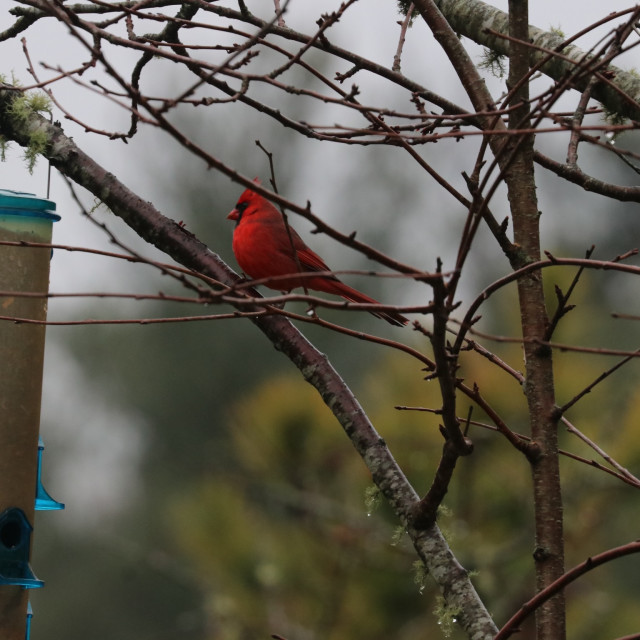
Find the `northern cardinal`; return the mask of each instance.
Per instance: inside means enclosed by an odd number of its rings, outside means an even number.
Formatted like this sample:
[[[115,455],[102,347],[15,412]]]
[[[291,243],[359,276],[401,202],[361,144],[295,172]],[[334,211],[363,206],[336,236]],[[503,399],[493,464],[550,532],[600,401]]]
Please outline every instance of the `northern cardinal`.
[[[287,230],[281,213],[272,203],[250,189],[246,189],[241,195],[234,209],[228,214],[227,218],[236,221],[232,246],[237,262],[244,272],[253,279],[257,279],[301,273],[331,271],[323,260],[309,248],[293,228],[289,224],[290,236]],[[356,303],[379,304],[376,300],[342,283],[336,276],[324,276],[299,278],[295,277],[275,280],[264,285],[275,290],[288,291],[300,287],[337,295],[348,301]],[[373,315],[385,320],[394,326],[405,326],[409,320],[395,311],[371,311]]]

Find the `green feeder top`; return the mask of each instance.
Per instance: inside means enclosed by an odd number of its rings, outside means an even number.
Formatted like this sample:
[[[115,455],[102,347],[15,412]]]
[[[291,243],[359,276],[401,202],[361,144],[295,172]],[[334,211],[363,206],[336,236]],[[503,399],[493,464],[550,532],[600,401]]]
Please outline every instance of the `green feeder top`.
[[[44,218],[52,221],[56,221],[60,220],[60,216],[55,213],[56,207],[56,203],[47,199],[38,198],[33,194],[4,189],[0,189],[0,216],[5,215],[13,215],[29,217]]]

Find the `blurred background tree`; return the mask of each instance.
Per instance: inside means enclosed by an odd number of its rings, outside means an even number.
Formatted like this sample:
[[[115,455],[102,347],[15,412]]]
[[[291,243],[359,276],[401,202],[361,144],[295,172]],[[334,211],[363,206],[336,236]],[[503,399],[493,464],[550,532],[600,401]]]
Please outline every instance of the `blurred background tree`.
[[[48,587],[34,595],[34,636],[197,640],[269,637],[273,632],[288,638],[412,638],[446,633],[466,637],[443,612],[437,587],[416,563],[415,551],[320,398],[246,320],[161,325],[50,328],[42,432],[47,442],[45,480],[53,496],[68,503],[67,513],[38,516],[33,565]],[[280,193],[297,202],[309,200],[330,224],[419,269],[433,270],[439,255],[450,270],[467,212],[424,178],[406,152],[391,146],[339,147],[301,137],[235,102],[209,112],[189,106],[177,113],[173,124],[245,175],[268,177],[266,156],[254,145],[257,139],[274,155]],[[470,432],[475,452],[460,463],[438,520],[446,536],[497,621],[505,621],[534,591],[531,514],[523,498],[530,490],[530,473],[520,454],[485,426],[491,420],[475,407]],[[328,356],[353,390],[420,495],[429,488],[442,447],[438,415],[393,407],[440,407],[437,381],[427,381],[416,359],[305,324],[304,335]],[[142,127],[123,152],[97,144],[90,152],[149,199],[235,266],[231,250],[232,223],[225,219],[241,190],[150,127]],[[556,255],[580,256],[597,240],[596,257],[610,259],[629,250],[638,231],[636,207],[591,194],[539,171],[538,191],[543,218],[543,246]],[[575,459],[562,458],[568,567],[608,547],[627,542],[637,527],[634,490]],[[611,321],[609,311],[638,312],[632,276],[592,271],[584,274],[571,300],[578,307],[560,325],[554,341],[624,350],[637,349],[634,326]],[[621,636],[638,628],[636,559],[599,568],[568,591],[568,620],[573,635],[587,640]],[[637,471],[640,442],[635,432],[637,365],[633,362],[578,403],[566,416],[625,467]],[[159,291],[181,295],[184,289],[151,269],[96,258],[80,263],[76,255],[55,250],[52,290]],[[399,13],[387,2],[371,29],[362,30],[372,11],[356,3],[330,31],[330,41],[349,43],[358,31],[358,46],[388,68],[396,49]],[[515,431],[526,433],[527,407],[520,385],[477,353],[469,353],[457,375],[480,383],[492,406]],[[166,317],[185,314],[184,306],[169,302],[53,301],[49,317]],[[555,355],[557,404],[566,402],[616,361],[616,357],[557,351]],[[480,230],[463,275],[459,298],[466,303],[509,268],[487,231]],[[408,30],[402,69],[453,100],[468,104],[435,50],[427,70],[418,48],[425,33]],[[458,189],[481,143],[479,135],[459,142],[446,137],[423,152]],[[79,216],[61,181],[54,177],[54,190],[66,198],[56,242],[110,246],[101,230]],[[513,284],[483,305],[481,330],[490,335],[519,336]],[[355,285],[385,301],[427,304],[432,292],[416,282],[353,277]],[[334,107],[265,88],[260,97],[299,122],[331,122]],[[296,226],[331,264],[366,269],[372,263],[320,235],[309,236],[310,225],[296,219]],[[598,149],[586,155],[584,167],[612,183],[632,183],[636,173]],[[179,93],[182,74],[162,60],[166,72],[144,75],[146,95]],[[94,215],[125,245],[161,260],[121,222],[99,207]],[[384,336],[398,336],[366,314],[322,311],[323,317]],[[292,1],[286,25],[310,33],[323,8],[298,10]],[[490,351],[518,369],[523,348],[516,342],[487,340]],[[556,267],[545,274],[550,309],[554,307],[556,281],[565,292],[576,272]],[[362,87],[361,103],[378,104],[386,88],[378,79]],[[560,134],[539,139],[544,152],[558,156],[567,144]],[[590,461],[593,452],[563,432],[560,445]],[[326,56],[314,50],[305,60],[329,77],[334,70]],[[126,130],[129,113],[110,112],[96,119]],[[321,87],[293,68],[287,81],[318,92]],[[48,22],[46,41],[68,41],[63,24]],[[28,29],[28,47],[33,51],[45,28],[41,20]],[[509,214],[503,192],[490,203],[498,220]],[[91,99],[75,102],[80,120],[97,108]],[[259,62],[266,71],[278,62],[278,54],[262,50]],[[406,96],[389,95],[388,109],[407,110]],[[402,338],[415,349],[425,350],[424,337],[416,333]],[[75,42],[60,52],[63,61],[78,60]],[[486,73],[488,87],[501,90],[504,82]],[[127,65],[138,61],[134,52],[119,52]],[[253,13],[272,16],[271,8],[251,6]],[[634,133],[620,138],[635,153]],[[466,417],[469,403],[462,399],[457,412]],[[520,636],[534,637],[531,623]],[[305,304],[287,305],[302,314]],[[212,313],[211,305],[192,313]]]

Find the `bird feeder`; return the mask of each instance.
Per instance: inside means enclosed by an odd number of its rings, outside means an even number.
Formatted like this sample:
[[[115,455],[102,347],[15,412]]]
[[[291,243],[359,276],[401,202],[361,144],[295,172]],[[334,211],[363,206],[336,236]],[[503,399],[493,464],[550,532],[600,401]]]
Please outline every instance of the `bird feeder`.
[[[30,536],[34,521],[35,499],[38,481],[38,447],[45,336],[45,326],[51,250],[52,224],[61,218],[55,213],[55,202],[24,193],[0,189],[0,515],[0,552],[0,587],[0,637],[4,640],[22,640],[25,636],[27,601],[26,589],[42,586],[29,567]],[[2,567],[3,557],[12,564]],[[9,575],[11,579],[2,581],[2,575]],[[15,555],[20,555],[20,562],[16,562]]]

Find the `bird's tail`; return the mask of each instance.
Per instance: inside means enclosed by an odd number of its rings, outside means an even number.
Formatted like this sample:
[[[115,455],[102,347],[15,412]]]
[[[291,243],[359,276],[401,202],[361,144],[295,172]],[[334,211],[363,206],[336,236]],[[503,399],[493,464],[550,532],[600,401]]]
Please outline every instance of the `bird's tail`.
[[[352,288],[338,280],[327,280],[323,282],[323,290],[328,293],[332,293],[340,296],[350,302],[365,304],[381,304],[380,302]],[[371,314],[390,323],[395,326],[404,326],[408,324],[409,320],[398,312],[392,311],[370,311]]]

